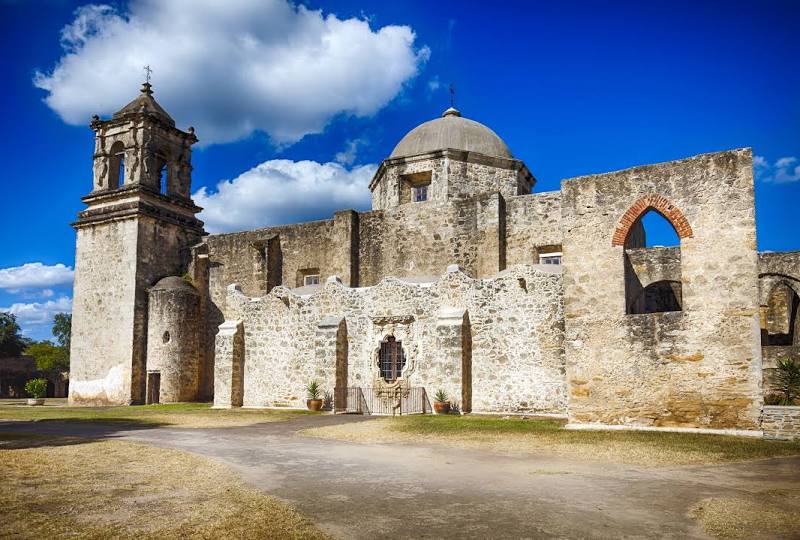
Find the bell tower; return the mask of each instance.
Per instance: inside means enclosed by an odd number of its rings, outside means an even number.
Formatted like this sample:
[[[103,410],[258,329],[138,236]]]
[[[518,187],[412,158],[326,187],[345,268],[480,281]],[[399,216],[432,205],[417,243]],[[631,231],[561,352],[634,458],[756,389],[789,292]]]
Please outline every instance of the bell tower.
[[[201,210],[191,201],[191,146],[198,141],[191,126],[186,132],[176,128],[175,122],[155,100],[149,76],[138,96],[106,121],[94,116],[90,125],[96,134],[94,155],[92,191],[81,200],[88,206],[73,224],[77,234],[72,330],[70,404],[127,404],[144,402],[146,378],[147,322],[147,289],[164,277],[185,274],[190,260],[190,249],[204,234],[203,223],[194,216]]]

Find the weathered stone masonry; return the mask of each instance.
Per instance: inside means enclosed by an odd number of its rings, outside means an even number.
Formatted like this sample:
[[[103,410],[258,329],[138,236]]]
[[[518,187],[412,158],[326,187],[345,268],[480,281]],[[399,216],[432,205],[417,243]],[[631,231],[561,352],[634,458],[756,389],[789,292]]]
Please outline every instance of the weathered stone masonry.
[[[563,413],[574,423],[757,430],[776,360],[800,351],[796,293],[800,291],[800,254],[756,254],[751,151],[737,150],[563,181],[560,191],[530,194],[536,179],[494,132],[453,110],[412,130],[381,165],[370,185],[374,209],[361,213],[345,209],[326,220],[218,235],[205,235],[189,196],[193,131],[179,131],[145,86],[142,95],[108,121],[96,120],[95,187],[78,222],[71,401],[75,403],[132,403],[212,398],[217,407],[304,407],[306,384],[316,379],[329,394],[337,388],[373,388],[383,392],[422,387],[429,397],[442,388],[462,412]],[[647,247],[642,215],[657,211],[675,227],[681,245],[667,248]],[[380,366],[380,350],[389,340],[398,347],[390,374]]]

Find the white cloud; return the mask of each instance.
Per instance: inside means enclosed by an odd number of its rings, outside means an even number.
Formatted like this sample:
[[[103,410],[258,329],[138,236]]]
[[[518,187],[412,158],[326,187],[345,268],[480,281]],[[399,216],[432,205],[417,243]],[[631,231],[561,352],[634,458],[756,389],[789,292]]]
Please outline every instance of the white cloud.
[[[767,159],[761,156],[754,156],[753,160],[756,177],[764,182],[773,183],[787,183],[800,181],[800,166],[796,157],[784,157],[779,159],[770,165]]]
[[[51,71],[36,74],[34,84],[48,92],[45,102],[69,124],[84,125],[92,114],[111,114],[135,97],[143,77],[143,65],[149,65],[154,69],[153,82],[157,98],[183,128],[194,125],[202,144],[235,141],[258,131],[267,132],[275,143],[282,145],[295,142],[307,134],[320,132],[338,114],[370,116],[389,103],[418,72],[431,53],[427,47],[414,47],[415,35],[411,27],[392,25],[373,30],[366,19],[341,19],[280,0],[170,0],[133,0],[124,14],[107,5],[89,5],[79,8],[72,23],[63,28],[61,38],[64,54]]]
[[[59,313],[72,312],[72,300],[68,297],[62,296],[55,300],[49,300],[45,302],[23,303],[15,303],[8,307],[0,307],[0,312],[9,312],[15,315],[19,324],[23,329],[23,334],[34,334],[38,336],[43,332],[45,328],[49,329],[52,325],[54,316]]]
[[[260,164],[232,180],[225,180],[216,185],[216,190],[200,189],[193,196],[195,202],[204,209],[199,217],[205,221],[207,230],[214,233],[244,230],[272,225],[298,222],[312,219],[331,218],[334,211],[350,208],[362,211],[370,206],[369,183],[377,168],[375,164],[363,165],[348,169],[337,163],[320,163],[312,161],[270,160]]]
[[[368,141],[363,138],[356,138],[358,139],[348,140],[343,151],[336,154],[334,159],[338,163],[345,165],[352,165],[355,161],[357,157],[359,149],[367,145]]]
[[[21,266],[0,269],[0,289],[4,289],[10,292],[16,292],[22,289],[35,288],[42,288],[71,283],[73,279],[73,272],[72,268],[59,263],[55,265],[45,265],[40,262],[34,262],[32,263],[26,263]]]

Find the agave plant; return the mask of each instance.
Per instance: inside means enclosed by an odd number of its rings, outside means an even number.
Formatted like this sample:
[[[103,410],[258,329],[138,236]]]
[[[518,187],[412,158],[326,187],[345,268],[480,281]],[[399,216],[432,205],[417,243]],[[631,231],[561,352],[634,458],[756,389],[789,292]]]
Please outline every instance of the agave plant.
[[[800,364],[793,358],[786,358],[777,361],[777,370],[775,377],[776,386],[778,390],[782,395],[782,405],[792,405],[800,395]]]
[[[307,387],[307,391],[308,399],[315,400],[319,399],[322,392],[321,388],[319,384],[315,379],[309,383]]]
[[[448,396],[446,392],[442,389],[438,389],[435,394],[434,398],[436,402],[444,403],[448,401]]]

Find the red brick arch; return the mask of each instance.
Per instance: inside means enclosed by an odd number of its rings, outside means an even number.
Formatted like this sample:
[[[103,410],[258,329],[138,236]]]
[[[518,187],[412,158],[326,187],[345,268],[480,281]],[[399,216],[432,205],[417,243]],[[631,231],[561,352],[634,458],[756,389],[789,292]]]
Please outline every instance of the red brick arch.
[[[667,199],[661,195],[649,193],[643,196],[634,203],[623,215],[612,237],[612,246],[624,246],[626,240],[631,228],[641,216],[651,209],[655,210],[671,223],[680,239],[691,238],[693,233],[688,221],[682,212]]]

